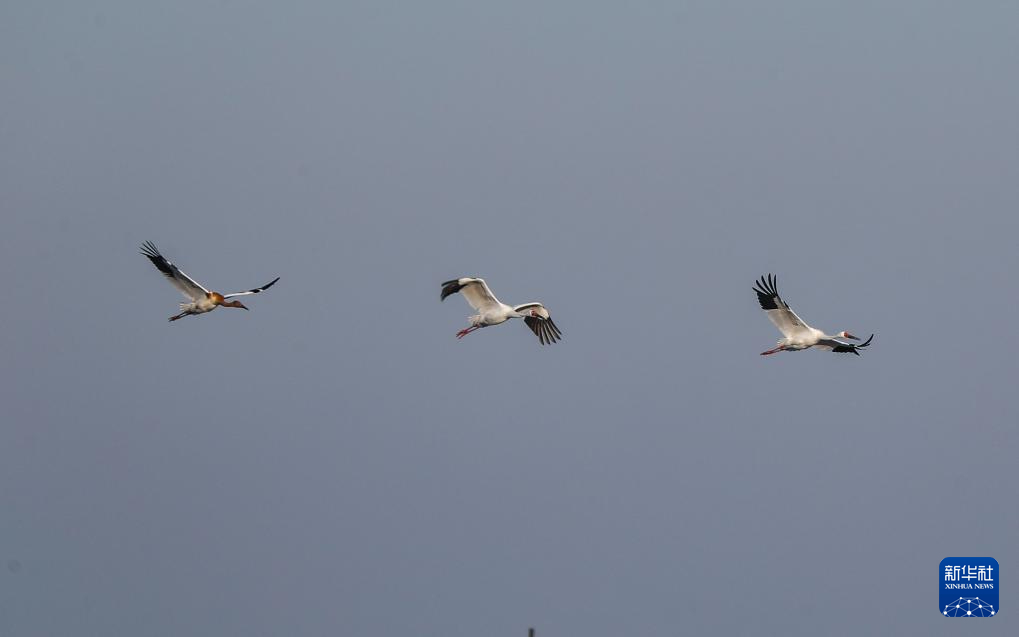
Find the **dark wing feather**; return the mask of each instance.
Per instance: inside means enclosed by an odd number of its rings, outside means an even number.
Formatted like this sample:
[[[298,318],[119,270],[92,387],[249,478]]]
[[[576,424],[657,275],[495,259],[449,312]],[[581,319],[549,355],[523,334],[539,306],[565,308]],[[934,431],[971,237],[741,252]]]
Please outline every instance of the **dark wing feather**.
[[[840,344],[832,348],[832,351],[836,353],[853,353],[858,356],[860,355],[858,350],[869,346],[874,335],[873,333],[866,341],[858,345],[849,343],[845,343],[837,341]]]
[[[460,289],[464,286],[459,283],[459,279],[456,279],[448,281],[442,283],[442,290],[440,298],[440,302],[447,297],[460,291]]]
[[[845,344],[833,347],[831,351],[837,353],[852,353],[859,356],[859,352],[856,351],[857,347],[851,344]]]
[[[754,290],[757,294],[760,305],[765,310],[788,309],[789,307],[781,298],[777,291],[777,278],[771,274],[767,274],[767,279],[763,276],[755,284]]]
[[[561,333],[558,328],[551,319],[545,319],[535,316],[526,316],[524,319],[525,323],[534,334],[538,336],[540,342],[544,345],[558,342],[562,337]]]
[[[145,241],[141,247],[141,253],[148,258],[159,271],[171,279],[175,278],[174,271],[174,266],[167,260],[163,257],[154,244],[149,241]]]

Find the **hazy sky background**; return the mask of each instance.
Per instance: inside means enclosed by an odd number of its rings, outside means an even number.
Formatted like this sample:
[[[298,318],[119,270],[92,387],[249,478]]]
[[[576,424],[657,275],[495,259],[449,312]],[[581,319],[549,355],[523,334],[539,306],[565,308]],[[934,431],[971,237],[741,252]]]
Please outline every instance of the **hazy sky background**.
[[[980,625],[983,635],[1019,632],[1019,491],[1016,327],[1019,218],[1019,6],[1014,3],[858,2],[145,2],[7,2],[0,6],[0,270],[5,274],[0,346],[0,635],[21,636],[407,635],[538,637],[695,635],[957,635],[964,628],[938,614],[938,564],[946,556],[993,556],[1001,565],[1001,615]],[[805,319],[821,329],[877,336],[863,357],[810,352],[759,357],[779,336],[760,310],[750,285],[766,272],[778,273],[781,293]],[[459,296],[439,302],[440,281],[463,275],[483,275],[503,302],[546,302],[565,340],[546,348],[519,322],[454,339],[471,310]],[[224,293],[283,278],[244,311],[225,309],[168,325],[180,297],[137,250],[147,238],[196,279]]]

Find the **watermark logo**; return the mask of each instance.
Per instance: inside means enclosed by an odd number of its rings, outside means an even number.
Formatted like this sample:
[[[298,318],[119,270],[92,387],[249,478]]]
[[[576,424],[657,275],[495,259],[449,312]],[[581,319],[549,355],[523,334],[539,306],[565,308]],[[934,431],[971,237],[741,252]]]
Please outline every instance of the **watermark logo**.
[[[939,596],[940,610],[945,617],[991,617],[999,613],[999,587],[1000,575],[998,563],[995,559],[987,557],[948,557],[941,561],[939,569],[940,591]]]

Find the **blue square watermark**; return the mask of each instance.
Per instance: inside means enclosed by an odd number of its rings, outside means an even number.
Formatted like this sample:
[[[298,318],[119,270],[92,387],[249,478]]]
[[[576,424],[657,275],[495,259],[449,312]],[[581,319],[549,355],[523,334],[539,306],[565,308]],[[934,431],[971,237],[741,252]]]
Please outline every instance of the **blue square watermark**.
[[[1000,572],[998,562],[991,557],[947,557],[941,561],[939,568],[939,601],[941,613],[947,617],[992,617],[998,613]]]

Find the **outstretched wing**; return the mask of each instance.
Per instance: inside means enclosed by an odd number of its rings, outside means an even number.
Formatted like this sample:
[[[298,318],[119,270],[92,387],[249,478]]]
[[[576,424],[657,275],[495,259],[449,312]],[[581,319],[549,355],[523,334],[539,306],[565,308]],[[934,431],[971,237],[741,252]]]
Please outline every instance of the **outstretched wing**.
[[[787,338],[792,338],[801,333],[811,329],[803,320],[799,318],[781,298],[777,291],[777,278],[768,273],[767,279],[763,276],[755,284],[754,290],[757,294],[760,305],[770,320]]]
[[[480,312],[500,304],[483,279],[479,278],[465,277],[442,283],[443,288],[441,293],[440,300],[458,292],[462,294],[470,305],[476,310]]]
[[[141,253],[149,259],[157,269],[167,277],[174,286],[178,288],[184,296],[194,301],[206,296],[208,290],[187,275],[161,254],[153,243],[146,241],[141,245]]]
[[[858,345],[841,341],[834,339],[825,339],[819,342],[816,347],[823,349],[830,349],[830,351],[837,353],[853,353],[859,356],[858,350],[869,346],[874,335],[873,333],[866,341]]]
[[[273,285],[278,281],[280,277],[278,277],[270,282],[258,288],[252,289],[247,291],[222,295],[224,299],[260,293]]]
[[[524,318],[524,322],[538,338],[543,345],[554,343],[562,338],[561,332],[552,320],[546,308],[541,303],[527,303],[514,308],[515,311],[527,314]]]

